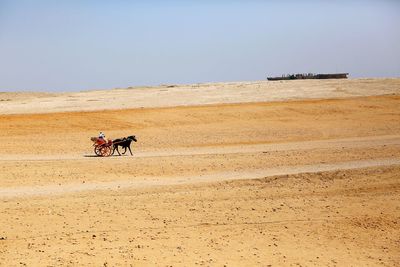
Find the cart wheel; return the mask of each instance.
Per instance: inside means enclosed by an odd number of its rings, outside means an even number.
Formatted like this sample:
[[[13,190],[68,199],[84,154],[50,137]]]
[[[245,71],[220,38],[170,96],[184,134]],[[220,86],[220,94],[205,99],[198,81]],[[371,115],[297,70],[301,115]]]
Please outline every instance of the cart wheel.
[[[95,146],[94,149],[95,154],[98,156],[102,156],[101,151],[101,146]]]
[[[101,156],[106,157],[110,156],[112,154],[112,150],[110,146],[102,146],[100,150]]]

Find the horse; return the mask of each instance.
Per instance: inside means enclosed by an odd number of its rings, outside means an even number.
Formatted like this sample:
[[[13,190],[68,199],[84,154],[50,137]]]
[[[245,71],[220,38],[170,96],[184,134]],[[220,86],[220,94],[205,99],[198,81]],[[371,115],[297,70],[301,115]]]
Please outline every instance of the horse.
[[[114,154],[115,149],[116,150],[120,156],[122,156],[121,155],[118,149],[118,146],[120,146],[125,149],[123,153],[121,154],[125,154],[128,147],[131,155],[133,155],[130,146],[132,141],[137,142],[137,140],[135,136],[133,135],[131,136],[130,136],[118,139],[113,140],[113,150],[112,154]]]

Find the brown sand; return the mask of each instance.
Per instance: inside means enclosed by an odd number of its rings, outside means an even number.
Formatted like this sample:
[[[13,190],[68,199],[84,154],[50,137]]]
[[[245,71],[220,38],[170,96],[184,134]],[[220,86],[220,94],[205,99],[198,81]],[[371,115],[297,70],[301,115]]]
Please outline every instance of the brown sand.
[[[183,107],[161,107],[99,111],[83,111],[36,114],[22,114],[18,108],[14,110],[15,115],[0,115],[2,148],[0,152],[0,194],[2,215],[0,219],[0,266],[60,266],[177,265],[238,266],[377,266],[395,266],[400,264],[400,163],[400,96],[395,95],[271,102],[226,103]],[[133,145],[134,156],[94,158],[90,140],[100,129],[111,138],[136,134],[139,142]],[[381,88],[394,86],[391,79],[388,85],[382,80]]]

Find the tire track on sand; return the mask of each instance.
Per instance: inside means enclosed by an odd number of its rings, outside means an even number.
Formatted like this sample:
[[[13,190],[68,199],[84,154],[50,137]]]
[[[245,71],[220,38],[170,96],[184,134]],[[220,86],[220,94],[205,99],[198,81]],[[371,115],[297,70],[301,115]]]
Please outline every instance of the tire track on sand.
[[[0,198],[25,198],[39,196],[47,196],[68,194],[92,191],[132,189],[174,185],[191,184],[206,182],[216,182],[230,180],[255,179],[280,175],[290,175],[304,173],[309,173],[324,172],[338,170],[347,170],[371,167],[377,167],[395,165],[400,165],[400,158],[385,158],[387,159],[363,160],[342,162],[330,164],[318,164],[295,166],[286,166],[261,170],[234,172],[222,172],[210,175],[186,176],[179,176],[160,179],[147,180],[139,177],[134,180],[124,180],[108,182],[102,182],[79,184],[48,185],[40,186],[28,186],[4,188],[0,188]]]

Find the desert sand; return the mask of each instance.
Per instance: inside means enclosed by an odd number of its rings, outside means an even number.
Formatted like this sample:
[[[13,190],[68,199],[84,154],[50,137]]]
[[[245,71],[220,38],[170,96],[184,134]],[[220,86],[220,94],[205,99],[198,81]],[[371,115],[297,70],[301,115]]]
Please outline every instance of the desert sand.
[[[399,266],[400,257],[400,79],[357,79],[347,80],[225,83],[188,85],[169,85],[147,88],[131,88],[70,93],[0,93],[0,171],[0,266],[321,266]],[[134,134],[139,140],[132,145],[133,155],[95,157],[90,137],[97,135],[101,130],[111,139]]]

